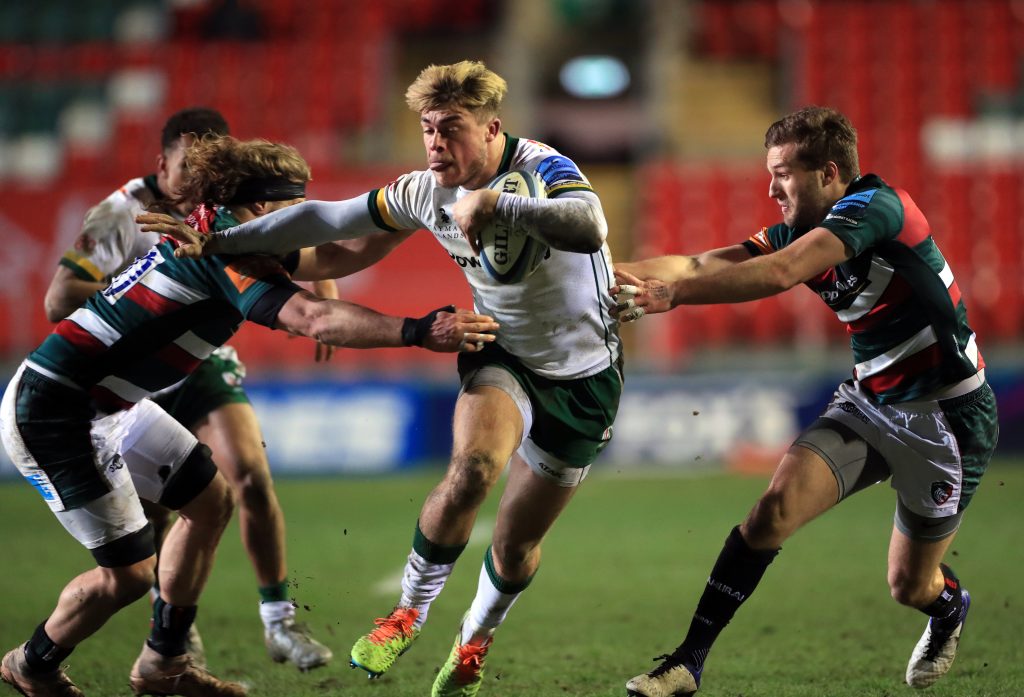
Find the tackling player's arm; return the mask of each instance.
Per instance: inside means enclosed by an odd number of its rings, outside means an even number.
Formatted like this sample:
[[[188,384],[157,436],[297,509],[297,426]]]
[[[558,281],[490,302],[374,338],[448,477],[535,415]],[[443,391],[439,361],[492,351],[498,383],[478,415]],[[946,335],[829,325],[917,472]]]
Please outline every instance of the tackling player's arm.
[[[69,268],[63,266],[58,266],[44,297],[44,309],[48,322],[59,322],[77,309],[90,297],[107,286],[104,282],[81,279]]]
[[[629,275],[640,280],[656,279],[668,283],[699,274],[712,272],[751,259],[751,254],[744,245],[734,245],[709,251],[695,256],[670,255],[631,262],[615,262],[614,267],[616,272]]]
[[[754,300],[775,295],[807,281],[850,258],[854,253],[840,238],[826,228],[815,228],[780,250],[767,254],[750,258],[739,263],[720,264],[691,268],[689,273],[672,281],[648,280],[642,282],[636,277],[617,276],[618,285],[611,289],[618,302],[614,313],[627,321],[637,319],[644,314],[664,312],[680,304],[699,304],[732,303]],[[638,283],[625,283],[631,279]]]
[[[292,276],[295,280],[330,279],[346,277],[375,264],[412,235],[413,231],[379,232],[356,239],[328,243],[300,250],[298,264]]]
[[[279,310],[274,324],[276,328],[303,335],[334,346],[353,348],[420,346],[436,352],[481,351],[485,343],[493,342],[499,325],[490,317],[450,306],[436,310],[419,319],[396,317],[382,314],[363,306],[343,301],[320,298],[304,290],[299,290],[290,297]]]
[[[772,253],[754,257],[744,262],[676,281],[670,285],[672,306],[684,304],[734,303],[754,300],[775,295],[807,281],[852,257],[852,250],[835,234],[824,228],[815,228],[783,248]]]

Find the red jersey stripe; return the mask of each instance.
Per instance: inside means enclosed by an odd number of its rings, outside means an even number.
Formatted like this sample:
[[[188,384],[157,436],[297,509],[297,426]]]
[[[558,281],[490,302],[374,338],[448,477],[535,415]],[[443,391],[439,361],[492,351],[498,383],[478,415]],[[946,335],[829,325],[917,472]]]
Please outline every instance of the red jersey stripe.
[[[202,360],[194,356],[175,344],[169,344],[157,352],[154,356],[157,360],[171,366],[176,370],[186,374],[192,373]]]
[[[892,390],[935,368],[943,363],[943,358],[939,344],[935,343],[920,351],[898,362],[881,372],[862,380],[862,384],[871,391],[877,394]]]
[[[951,301],[954,308],[957,307],[961,300],[961,292],[955,280],[948,289]]]
[[[913,296],[913,292],[908,282],[900,274],[894,274],[889,284],[872,309],[861,318],[848,323],[847,328],[848,333],[855,334],[868,331],[889,318],[890,312],[899,312],[903,304]]]
[[[65,319],[58,323],[55,329],[55,333],[67,340],[70,343],[80,352],[87,355],[98,355],[104,352],[107,348],[102,342],[79,325],[70,319]]]
[[[157,316],[167,314],[182,307],[182,303],[171,299],[161,295],[152,290],[141,283],[135,283],[123,296],[128,298],[137,305]]]
[[[131,408],[134,403],[124,399],[108,389],[99,385],[94,385],[89,391],[90,395],[98,408],[106,412],[111,413]]]
[[[904,223],[896,240],[912,249],[931,236],[930,227],[924,215],[906,191],[899,189],[894,189],[904,207]]]

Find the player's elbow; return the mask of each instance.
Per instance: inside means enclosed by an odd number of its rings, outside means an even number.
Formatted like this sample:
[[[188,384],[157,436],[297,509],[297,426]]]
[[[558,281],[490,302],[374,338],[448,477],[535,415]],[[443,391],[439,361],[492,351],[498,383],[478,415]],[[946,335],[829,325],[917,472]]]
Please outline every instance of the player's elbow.
[[[771,265],[770,272],[768,276],[770,287],[775,293],[780,293],[788,290],[800,284],[805,280],[793,266],[787,264],[777,263]]]
[[[45,315],[48,321],[52,323],[56,323],[62,320],[64,316],[61,312],[50,303],[46,302],[44,305]]]
[[[326,334],[328,322],[327,318],[329,311],[328,303],[305,291],[299,291],[279,311],[275,324],[276,328],[295,334],[319,340]]]
[[[563,245],[552,244],[556,249],[585,254],[593,254],[601,250],[607,237],[607,224],[602,217],[596,217],[584,224],[578,226],[569,240]]]
[[[601,250],[607,238],[607,225],[603,217],[599,217],[585,232],[583,236],[583,243],[586,253],[595,253]]]
[[[52,323],[57,323],[66,317],[69,313],[65,307],[63,302],[52,292],[48,292],[44,299],[44,310],[47,320]]]

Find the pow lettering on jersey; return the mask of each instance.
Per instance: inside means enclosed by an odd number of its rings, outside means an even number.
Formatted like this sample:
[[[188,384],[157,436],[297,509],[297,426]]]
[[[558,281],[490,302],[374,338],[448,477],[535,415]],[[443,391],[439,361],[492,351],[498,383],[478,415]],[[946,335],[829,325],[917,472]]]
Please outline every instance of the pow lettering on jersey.
[[[849,195],[841,199],[834,205],[824,220],[831,220],[836,219],[844,221],[854,225],[858,225],[858,221],[864,217],[867,207],[875,193],[878,189],[871,189]]]
[[[592,191],[577,166],[568,158],[558,155],[553,155],[545,159],[537,166],[536,171],[546,185],[549,199],[569,191]]]

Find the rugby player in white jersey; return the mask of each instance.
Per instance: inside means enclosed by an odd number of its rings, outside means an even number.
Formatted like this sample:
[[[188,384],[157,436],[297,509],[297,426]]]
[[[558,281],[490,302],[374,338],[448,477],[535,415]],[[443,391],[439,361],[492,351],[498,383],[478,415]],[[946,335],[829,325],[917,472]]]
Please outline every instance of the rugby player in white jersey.
[[[268,655],[277,662],[288,661],[303,671],[327,664],[333,652],[310,635],[309,628],[295,621],[295,605],[288,589],[284,515],[275,493],[258,420],[242,385],[247,370],[232,347],[223,345],[180,385],[153,398],[156,402],[205,443],[209,445],[238,502],[241,537],[256,576],[260,612]],[[94,293],[106,287],[107,280],[132,263],[158,241],[157,234],[140,231],[133,218],[156,203],[183,220],[196,202],[182,199],[172,203],[185,179],[186,151],[198,135],[227,135],[229,126],[216,110],[191,106],[170,116],[163,127],[156,173],[131,180],[89,211],[73,247],[63,254],[45,297],[46,317],[56,323],[80,307]],[[158,548],[168,527],[170,511],[146,501],[145,510],[154,527]],[[189,638],[189,653],[201,665],[205,662],[202,641],[194,626]],[[315,292],[322,297],[338,298],[333,281],[316,285]],[[329,348],[317,342],[316,359],[329,355]],[[246,214],[253,201],[236,202],[236,210]]]
[[[386,187],[340,202],[308,202],[203,239],[158,216],[142,216],[146,229],[180,234],[186,241],[180,254],[253,251],[278,252],[321,245],[304,253],[296,278],[333,277],[348,274],[375,262],[419,229],[426,229],[463,270],[473,292],[476,311],[493,317],[501,326],[495,343],[458,360],[462,386],[453,418],[453,449],[447,473],[422,504],[396,607],[352,647],[351,663],[378,677],[413,643],[467,542],[480,505],[507,466],[511,469],[500,503],[491,546],[486,551],[476,594],[433,686],[433,696],[477,694],[493,633],[538,569],[541,541],[610,437],[621,389],[620,342],[606,289],[612,279],[607,227],[599,199],[575,163],[547,146],[502,132],[499,110],[507,88],[505,81],[478,61],[427,67],[406,91],[407,104],[420,118],[428,169],[403,175]],[[548,244],[551,252],[532,275],[513,285],[498,284],[481,266],[476,249],[479,229],[496,218]],[[495,176],[513,169],[535,170],[545,184],[546,199],[511,196],[485,187]]]

